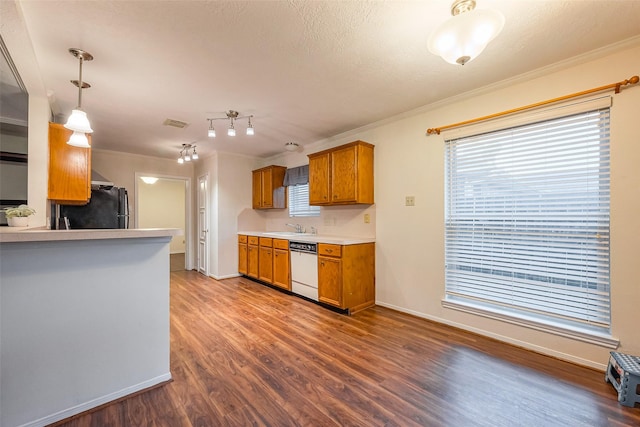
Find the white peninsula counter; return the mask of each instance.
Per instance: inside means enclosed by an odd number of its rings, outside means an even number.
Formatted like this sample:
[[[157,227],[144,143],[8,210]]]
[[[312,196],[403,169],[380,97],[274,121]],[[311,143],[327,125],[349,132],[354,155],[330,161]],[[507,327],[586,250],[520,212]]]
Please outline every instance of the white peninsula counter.
[[[170,341],[169,318],[169,244],[171,237],[182,232],[176,229],[86,230],[9,229],[3,227],[0,234],[0,425],[7,427],[20,426],[43,426],[171,379],[169,360]]]

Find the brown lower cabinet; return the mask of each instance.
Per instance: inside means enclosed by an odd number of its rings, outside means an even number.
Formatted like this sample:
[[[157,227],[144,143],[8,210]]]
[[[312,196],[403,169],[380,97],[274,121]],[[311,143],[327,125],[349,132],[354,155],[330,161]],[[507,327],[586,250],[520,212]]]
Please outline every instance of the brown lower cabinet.
[[[238,273],[245,275],[287,290],[291,290],[289,250],[288,240],[242,235],[238,235]]]
[[[289,244],[288,240],[278,239],[274,239],[273,242],[274,253],[273,258],[273,285],[287,290],[291,290],[290,271],[290,261]]]
[[[259,264],[258,273],[258,279],[271,284],[273,281],[273,239],[271,238],[259,237],[259,257],[258,266]]]
[[[247,265],[248,263],[247,272],[247,276],[258,279],[259,275],[259,263],[258,265],[259,257],[259,238],[255,236],[248,236],[248,246]]]
[[[247,275],[248,273],[248,236],[244,235],[238,235],[238,271],[240,274]]]
[[[319,301],[353,313],[369,307],[375,305],[375,244],[371,243],[351,245],[339,245],[318,243],[318,285]]]
[[[375,305],[375,243],[348,245],[318,243],[318,285],[319,301],[353,313]],[[238,235],[239,252],[238,269],[239,273],[286,290],[291,290],[289,240],[252,236]]]

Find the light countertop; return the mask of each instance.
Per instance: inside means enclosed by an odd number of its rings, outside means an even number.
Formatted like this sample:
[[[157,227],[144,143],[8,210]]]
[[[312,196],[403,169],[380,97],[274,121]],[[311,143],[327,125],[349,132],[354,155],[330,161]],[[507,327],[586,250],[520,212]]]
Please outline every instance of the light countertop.
[[[0,243],[32,242],[53,241],[90,240],[119,239],[139,238],[170,237],[183,234],[181,229],[161,228],[135,229],[86,229],[64,230],[51,230],[43,227],[33,228],[11,227],[0,227]]]
[[[236,234],[281,239],[299,242],[322,243],[326,243],[344,245],[350,245],[368,243],[374,243],[376,238],[344,236],[324,235],[305,233],[282,232],[276,231],[240,231]]]

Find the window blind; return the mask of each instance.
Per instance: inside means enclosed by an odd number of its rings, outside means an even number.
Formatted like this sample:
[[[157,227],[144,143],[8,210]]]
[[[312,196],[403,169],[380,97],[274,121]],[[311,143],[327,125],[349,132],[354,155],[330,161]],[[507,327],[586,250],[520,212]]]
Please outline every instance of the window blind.
[[[609,188],[610,174],[609,151],[609,107],[597,110],[446,141],[445,212],[446,225],[445,229],[446,299],[480,305],[484,308],[506,310],[516,316],[535,316],[545,322],[561,320],[597,328],[610,328],[609,235]]]
[[[288,187],[289,199],[289,217],[303,217],[320,216],[320,206],[309,206],[309,184],[301,184],[300,185],[290,186]]]

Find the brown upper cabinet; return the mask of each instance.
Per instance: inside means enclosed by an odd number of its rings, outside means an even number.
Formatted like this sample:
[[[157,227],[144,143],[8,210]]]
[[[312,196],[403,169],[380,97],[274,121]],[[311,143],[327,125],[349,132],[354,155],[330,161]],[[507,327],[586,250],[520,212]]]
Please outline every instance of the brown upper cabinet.
[[[309,155],[309,205],[335,205],[358,204],[374,204],[374,176],[373,172],[374,154],[374,145],[361,141],[357,141]]]
[[[84,205],[90,200],[91,194],[91,149],[71,146],[66,143],[72,133],[61,124],[49,123],[49,157],[48,180],[48,199],[57,203],[69,205]],[[87,136],[91,143],[91,134]]]
[[[283,186],[284,176],[286,171],[286,167],[278,166],[269,166],[256,170],[252,171],[253,190],[252,203],[253,209],[283,209],[287,207],[286,187]]]

